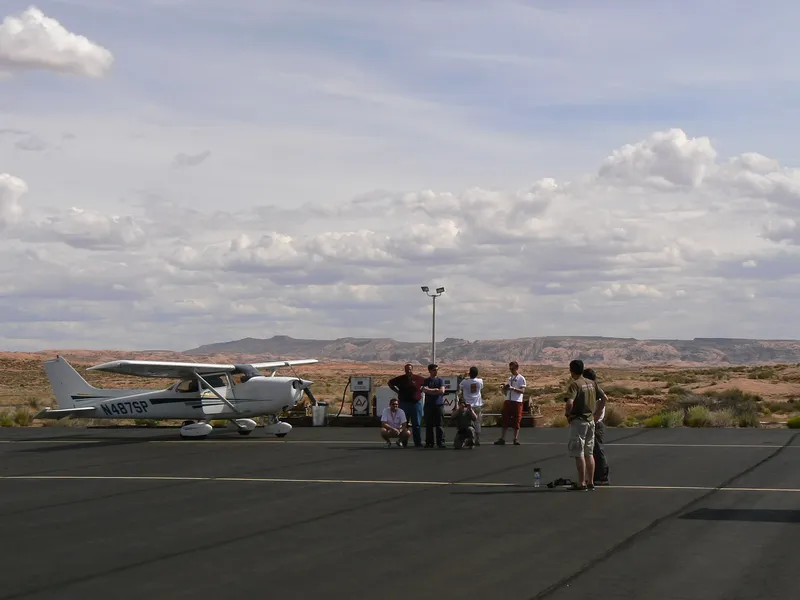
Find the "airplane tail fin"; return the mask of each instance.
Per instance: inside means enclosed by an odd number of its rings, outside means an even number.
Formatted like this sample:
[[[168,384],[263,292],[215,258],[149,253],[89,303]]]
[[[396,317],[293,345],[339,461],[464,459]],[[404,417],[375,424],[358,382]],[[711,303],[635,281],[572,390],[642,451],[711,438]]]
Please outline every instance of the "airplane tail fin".
[[[44,361],[44,368],[60,409],[76,407],[75,397],[84,396],[89,397],[99,390],[92,386],[62,357],[59,356],[55,359]]]

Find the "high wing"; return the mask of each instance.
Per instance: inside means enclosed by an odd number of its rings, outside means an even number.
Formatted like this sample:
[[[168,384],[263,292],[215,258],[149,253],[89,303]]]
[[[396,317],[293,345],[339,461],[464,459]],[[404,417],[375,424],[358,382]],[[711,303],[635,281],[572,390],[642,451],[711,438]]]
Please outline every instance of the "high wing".
[[[185,362],[156,361],[136,360],[116,360],[91,367],[86,370],[100,371],[147,377],[182,378],[192,377],[196,374],[202,375],[207,374],[215,374],[238,371],[242,365],[232,364],[199,363]],[[282,367],[313,364],[319,361],[315,359],[304,359],[300,360],[289,360],[255,363],[251,365],[257,369],[275,369]]]

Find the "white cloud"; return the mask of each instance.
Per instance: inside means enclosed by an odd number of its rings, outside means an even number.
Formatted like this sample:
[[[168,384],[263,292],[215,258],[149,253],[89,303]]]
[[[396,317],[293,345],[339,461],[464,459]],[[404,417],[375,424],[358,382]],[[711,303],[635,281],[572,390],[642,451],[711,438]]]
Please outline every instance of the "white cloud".
[[[0,173],[0,231],[10,224],[16,222],[22,214],[22,207],[19,201],[22,196],[28,192],[27,184],[22,180],[7,173]]]
[[[675,187],[697,187],[701,185],[704,178],[715,166],[716,152],[707,137],[689,139],[683,131],[678,129],[672,129],[668,131],[654,133],[649,139],[633,144],[628,144],[613,152],[603,163],[599,172],[601,178],[631,185],[646,185],[664,189],[671,189]]]
[[[95,209],[19,206],[29,185],[18,178],[4,175],[3,215],[14,215],[7,225],[3,302],[11,319],[0,330],[9,339],[18,334],[20,323],[50,310],[53,302],[68,304],[67,318],[92,320],[95,333],[79,339],[61,320],[48,339],[43,324],[36,333],[53,345],[62,339],[101,346],[111,344],[123,326],[115,314],[137,323],[131,344],[180,348],[213,340],[278,333],[301,336],[390,335],[405,339],[425,339],[429,310],[419,285],[442,285],[440,334],[469,338],[553,334],[651,335],[658,337],[747,334],[760,322],[765,331],[786,331],[786,325],[767,320],[791,302],[788,291],[800,287],[800,245],[793,228],[800,211],[773,197],[769,190],[734,194],[731,183],[753,169],[752,156],[709,160],[717,152],[703,141],[702,152],[684,151],[689,136],[669,130],[610,153],[594,173],[569,181],[540,180],[520,190],[417,191],[368,194],[328,209],[300,206],[227,213],[190,209],[160,201],[142,205],[137,214],[116,214]],[[666,177],[649,189],[643,173],[699,173],[714,174],[698,178]],[[631,165],[642,164],[641,152],[647,167],[618,170],[611,180],[605,167],[623,154]],[[757,160],[765,178],[787,171],[776,160]],[[26,314],[8,312],[11,304],[25,298]],[[759,312],[740,303],[759,304]]]
[[[0,71],[5,69],[45,70],[94,78],[101,78],[108,74],[114,61],[113,56],[110,51],[85,37],[71,32],[55,19],[47,16],[38,8],[32,6],[17,16],[6,16],[0,25]]]

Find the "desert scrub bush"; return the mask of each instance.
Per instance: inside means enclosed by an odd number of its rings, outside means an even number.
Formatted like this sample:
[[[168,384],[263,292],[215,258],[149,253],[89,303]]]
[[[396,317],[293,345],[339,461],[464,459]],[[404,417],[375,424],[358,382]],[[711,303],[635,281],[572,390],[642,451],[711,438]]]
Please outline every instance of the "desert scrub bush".
[[[140,427],[155,427],[158,425],[158,421],[153,419],[134,419],[134,425]]]
[[[634,390],[628,387],[615,385],[611,385],[606,387],[601,386],[603,390],[607,395],[612,396],[623,396],[634,395]]]
[[[707,392],[703,394],[715,401],[715,406],[723,410],[727,410],[731,412],[739,426],[744,427],[760,427],[759,412],[759,403],[763,399],[757,394],[751,394],[735,388],[718,392]]]
[[[752,427],[757,428],[761,426],[760,420],[759,416],[757,412],[747,412],[735,416],[739,427]]]
[[[787,426],[792,429],[800,429],[800,416],[796,416],[787,420]]]
[[[775,379],[778,375],[775,369],[771,367],[754,368],[747,376],[748,379]]]
[[[10,411],[2,411],[0,414],[0,427],[14,427],[15,423],[13,415]]]
[[[677,410],[669,410],[663,411],[646,419],[643,424],[646,427],[653,427],[672,428],[681,426],[683,424],[684,416],[684,411],[679,409]]]
[[[621,411],[617,408],[613,407],[607,407],[603,422],[610,427],[617,427],[621,425],[625,422],[625,417]]]
[[[692,393],[689,389],[679,385],[671,385],[668,389],[668,393],[674,395],[681,396],[688,395]]]
[[[691,374],[671,374],[665,378],[665,382],[669,385],[686,384],[690,384],[698,382],[698,376]]]
[[[561,428],[568,426],[568,421],[565,416],[561,415],[554,418],[550,423],[550,427]]]
[[[696,405],[688,408],[686,419],[686,425],[690,427],[708,427],[711,423],[711,411],[705,406]]]
[[[642,388],[635,387],[633,390],[633,394],[637,396],[647,396],[656,395],[660,392],[654,388]]]
[[[768,402],[764,402],[761,406],[765,413],[788,413],[794,411],[794,404],[791,402],[778,402],[770,401]]]
[[[712,427],[735,427],[737,424],[737,420],[732,410],[728,409],[723,409],[721,410],[715,411],[710,414]]]
[[[13,417],[14,421],[18,426],[25,427],[29,426],[33,421],[34,413],[26,406],[19,406],[14,410]]]

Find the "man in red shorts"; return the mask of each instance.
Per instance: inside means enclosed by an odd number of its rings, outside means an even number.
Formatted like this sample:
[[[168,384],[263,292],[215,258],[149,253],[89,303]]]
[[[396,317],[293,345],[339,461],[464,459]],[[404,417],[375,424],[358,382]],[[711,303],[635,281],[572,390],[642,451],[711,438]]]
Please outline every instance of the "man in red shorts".
[[[526,385],[526,380],[519,372],[519,365],[515,360],[509,363],[510,376],[502,388],[506,395],[503,407],[502,416],[502,433],[501,438],[494,442],[495,445],[504,445],[507,431],[510,426],[514,431],[514,436],[513,441],[514,445],[521,445],[518,439],[523,409],[523,396]]]

